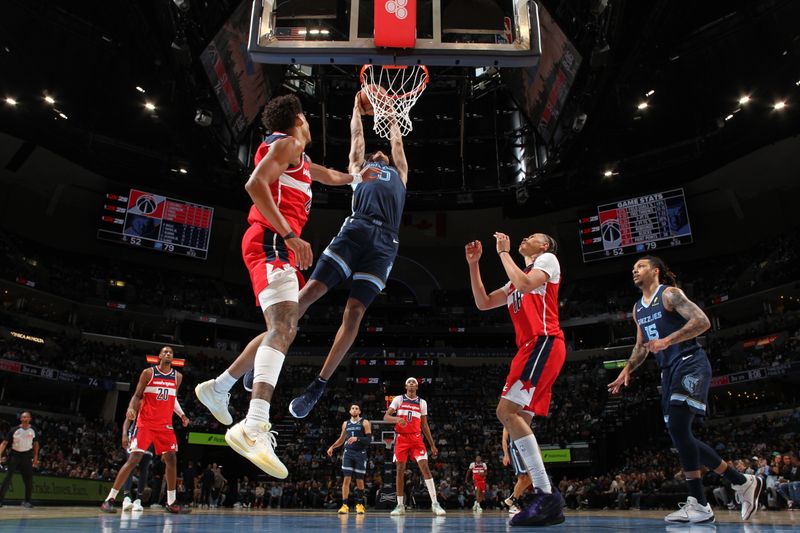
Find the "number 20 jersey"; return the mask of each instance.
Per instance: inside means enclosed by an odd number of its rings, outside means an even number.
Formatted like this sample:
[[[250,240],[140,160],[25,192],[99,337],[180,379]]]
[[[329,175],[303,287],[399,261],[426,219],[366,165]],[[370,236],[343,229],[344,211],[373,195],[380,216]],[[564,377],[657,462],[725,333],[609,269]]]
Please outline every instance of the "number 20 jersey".
[[[406,419],[407,423],[404,427],[399,424],[394,425],[396,434],[417,434],[421,433],[421,416],[427,416],[427,402],[419,397],[412,399],[403,394],[394,398],[389,407],[395,409],[396,416]]]
[[[153,366],[153,374],[144,391],[143,398],[137,419],[137,427],[144,428],[163,429],[172,426],[172,418],[177,389],[176,371],[173,367],[169,373],[164,374],[159,371],[157,366]]]

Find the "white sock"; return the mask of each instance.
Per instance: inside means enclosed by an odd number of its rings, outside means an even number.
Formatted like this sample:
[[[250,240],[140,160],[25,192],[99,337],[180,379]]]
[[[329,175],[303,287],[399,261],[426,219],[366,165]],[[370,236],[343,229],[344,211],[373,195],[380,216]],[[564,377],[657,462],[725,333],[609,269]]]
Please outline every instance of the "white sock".
[[[397,504],[400,506],[404,504],[404,496],[397,496]]]
[[[432,503],[435,503],[437,500],[437,496],[435,484],[433,478],[425,479],[424,481],[429,493]]]
[[[254,364],[254,383],[266,383],[274,387],[277,383],[285,359],[285,355],[279,351],[267,345],[262,345],[257,349]]]
[[[176,500],[176,490],[167,490],[167,505],[172,505]]]
[[[238,380],[234,377],[226,370],[215,379],[213,386],[215,391],[219,393],[228,393]]]
[[[535,435],[531,434],[516,440],[514,442],[529,473],[534,487],[538,488],[546,494],[552,494],[552,489],[544,465],[539,447]]]
[[[117,489],[111,488],[107,500],[115,500],[119,492],[119,490]]]
[[[269,423],[269,415],[270,403],[262,399],[251,399],[248,412],[246,416],[245,425],[245,429],[252,433],[260,431],[260,426],[265,423]]]

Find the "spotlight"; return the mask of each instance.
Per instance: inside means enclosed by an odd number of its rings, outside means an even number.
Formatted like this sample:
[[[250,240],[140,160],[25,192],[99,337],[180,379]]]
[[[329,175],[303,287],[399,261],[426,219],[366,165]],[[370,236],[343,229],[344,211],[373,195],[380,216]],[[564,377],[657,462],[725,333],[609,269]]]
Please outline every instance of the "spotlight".
[[[740,98],[738,101],[740,105],[743,105],[749,102],[750,101],[750,97],[749,95],[745,95],[741,97]]]
[[[178,169],[178,170],[180,174],[188,174],[188,170],[185,168],[182,167]]]
[[[655,92],[655,91],[651,89],[651,90],[646,93],[646,97],[648,97],[652,96]]]
[[[198,125],[203,127],[207,127],[211,125],[213,120],[212,114],[208,111],[201,108],[196,109],[196,114],[194,118],[194,122]]]
[[[69,117],[62,112],[60,112],[59,111],[58,116],[65,120]]]
[[[603,172],[603,176],[606,177],[610,177],[613,175],[613,171],[611,170],[606,170]]]
[[[55,104],[55,99],[48,95],[46,95],[45,94],[44,99],[47,103],[52,105]]]
[[[139,92],[144,94],[146,92],[145,89],[140,86],[136,86],[135,89]]]
[[[156,110],[156,106],[153,103],[149,102],[145,102],[144,107],[151,112]]]
[[[777,101],[779,102],[775,102],[773,106],[774,110],[781,110],[785,108],[786,106],[786,102],[784,101]]]
[[[643,110],[647,108],[648,107],[648,103],[646,102],[642,102],[638,104],[637,107],[639,110]]]
[[[727,121],[733,118],[734,115],[732,114],[730,114],[726,116],[724,120]]]
[[[5,100],[6,103],[11,106],[16,106],[18,102],[14,98],[10,97],[6,97]]]

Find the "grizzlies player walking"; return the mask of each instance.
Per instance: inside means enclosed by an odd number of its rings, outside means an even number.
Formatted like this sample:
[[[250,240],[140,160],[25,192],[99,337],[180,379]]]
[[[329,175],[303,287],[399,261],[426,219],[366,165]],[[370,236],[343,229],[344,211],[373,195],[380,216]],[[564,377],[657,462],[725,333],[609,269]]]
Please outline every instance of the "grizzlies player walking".
[[[364,489],[364,478],[366,473],[367,459],[367,447],[371,439],[371,426],[369,422],[361,417],[360,405],[354,404],[349,407],[350,419],[342,423],[342,431],[339,437],[327,450],[327,456],[332,457],[334,450],[344,444],[344,450],[342,458],[342,473],[343,477],[342,494],[342,505],[338,512],[340,514],[347,514],[350,509],[348,503],[351,479],[355,478],[356,482],[355,501],[357,514],[364,514],[365,510]]]
[[[379,292],[384,289],[398,251],[400,222],[405,202],[408,167],[404,151],[402,136],[396,124],[392,127],[390,139],[391,157],[379,151],[365,156],[365,143],[361,117],[363,111],[356,96],[351,123],[351,143],[349,171],[354,174],[373,168],[380,172],[377,179],[353,183],[352,215],[346,218],[338,234],[323,252],[308,283],[300,293],[300,316],[304,315],[305,309],[331,289],[350,277],[353,281],[340,326],[319,375],[300,396],[291,401],[289,411],[295,418],[305,418],[322,395],[326,384],[354,342],[364,313]]]
[[[695,416],[705,416],[707,409],[707,398],[711,377],[711,366],[706,354],[695,338],[710,328],[710,322],[705,313],[675,286],[675,278],[661,259],[653,256],[645,256],[637,261],[633,268],[633,282],[642,292],[642,297],[633,307],[633,317],[637,327],[636,343],[626,366],[615,381],[608,385],[609,391],[614,394],[629,383],[631,373],[643,363],[648,353],[653,352],[661,372],[662,410],[673,443],[678,452],[687,483],[689,496],[679,510],[664,517],[667,523],[701,523],[714,521],[714,514],[704,495],[701,465],[719,474],[729,481],[742,503],[742,519],[747,520],[757,509],[764,482],[758,477],[740,473],[721,459],[714,449],[694,437],[691,427]]]

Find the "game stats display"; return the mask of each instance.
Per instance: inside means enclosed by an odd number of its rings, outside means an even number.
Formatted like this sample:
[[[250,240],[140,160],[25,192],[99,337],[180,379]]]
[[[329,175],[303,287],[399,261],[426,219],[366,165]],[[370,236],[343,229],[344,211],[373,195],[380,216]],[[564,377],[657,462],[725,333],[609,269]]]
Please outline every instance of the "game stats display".
[[[692,243],[692,234],[683,188],[655,193],[597,206],[596,210],[583,214],[579,220],[579,232],[583,261],[588,262],[632,254],[644,253]]]
[[[202,259],[207,258],[214,208],[134,189],[130,189],[127,195],[110,193],[106,194],[100,228],[97,234],[98,239],[127,244],[133,246]]]

